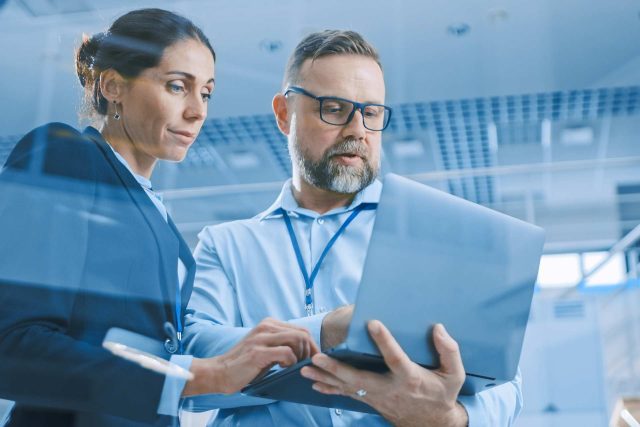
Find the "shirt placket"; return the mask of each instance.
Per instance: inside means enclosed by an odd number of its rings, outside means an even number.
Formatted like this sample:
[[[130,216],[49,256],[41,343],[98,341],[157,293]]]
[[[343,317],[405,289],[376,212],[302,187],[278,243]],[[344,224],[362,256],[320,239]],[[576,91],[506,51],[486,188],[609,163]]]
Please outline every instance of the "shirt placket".
[[[308,266],[309,271],[311,272],[320,258],[323,251],[332,236],[327,236],[326,225],[326,218],[319,216],[320,217],[313,218],[310,224],[309,233],[310,262]],[[318,287],[322,288],[322,274],[323,266],[321,265],[318,274],[314,282],[312,290],[312,294],[314,309],[314,314],[318,313],[324,308],[326,311],[325,304],[325,298],[322,297],[323,293],[322,289],[318,291]],[[327,262],[326,257],[323,264]]]

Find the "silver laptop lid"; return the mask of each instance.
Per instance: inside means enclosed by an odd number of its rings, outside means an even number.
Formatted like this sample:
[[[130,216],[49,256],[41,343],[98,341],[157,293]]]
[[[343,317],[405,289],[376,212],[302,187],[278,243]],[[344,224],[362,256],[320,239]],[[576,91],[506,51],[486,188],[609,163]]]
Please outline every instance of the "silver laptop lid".
[[[391,331],[402,347],[415,362],[434,367],[438,365],[437,355],[429,339],[432,325],[442,322],[460,346],[466,373],[510,381],[515,375],[519,360],[544,241],[544,232],[541,228],[435,189],[389,173],[385,178],[382,194],[358,292],[355,310],[346,342],[349,350],[370,354],[380,354],[365,330],[366,322],[374,318],[382,321]]]

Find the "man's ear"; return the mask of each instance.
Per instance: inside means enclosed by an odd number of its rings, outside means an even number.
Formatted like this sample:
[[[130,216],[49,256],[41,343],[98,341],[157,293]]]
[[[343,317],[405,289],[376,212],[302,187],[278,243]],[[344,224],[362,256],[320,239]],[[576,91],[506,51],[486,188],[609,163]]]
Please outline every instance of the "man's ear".
[[[274,97],[272,101],[272,106],[276,121],[279,129],[284,135],[288,136],[290,132],[290,126],[291,122],[286,98],[283,94],[278,93]]]
[[[100,74],[100,90],[103,96],[111,103],[115,102],[119,103],[125,91],[127,80],[119,73],[113,69],[107,69]]]

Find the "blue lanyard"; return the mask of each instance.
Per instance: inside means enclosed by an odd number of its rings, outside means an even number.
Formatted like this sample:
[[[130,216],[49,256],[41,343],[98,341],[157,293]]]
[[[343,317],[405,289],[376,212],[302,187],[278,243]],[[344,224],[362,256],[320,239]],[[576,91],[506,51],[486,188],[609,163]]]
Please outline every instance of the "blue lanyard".
[[[289,216],[284,209],[280,209],[287,228],[294,251],[296,255],[297,261],[305,282],[305,307],[307,316],[312,316],[314,309],[312,292],[315,279],[319,271],[321,265],[329,251],[338,238],[361,211],[366,210],[372,210],[376,209],[377,204],[373,203],[363,203],[356,207],[349,217],[345,221],[326,245],[310,275],[308,274],[294,230]]]

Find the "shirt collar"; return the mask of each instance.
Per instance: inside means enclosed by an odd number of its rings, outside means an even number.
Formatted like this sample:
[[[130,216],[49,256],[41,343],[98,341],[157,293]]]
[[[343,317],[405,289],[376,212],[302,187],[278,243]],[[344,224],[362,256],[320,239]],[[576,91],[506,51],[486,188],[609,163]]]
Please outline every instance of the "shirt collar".
[[[273,204],[267,209],[257,216],[260,221],[267,219],[281,217],[280,209],[285,210],[294,216],[302,215],[314,218],[322,216],[316,212],[300,207],[293,196],[292,187],[292,180],[288,179],[284,184],[282,189],[279,195]],[[351,211],[363,203],[379,203],[382,188],[382,184],[377,178],[369,185],[359,192],[349,206],[335,208],[321,215],[324,216],[331,215]]]

